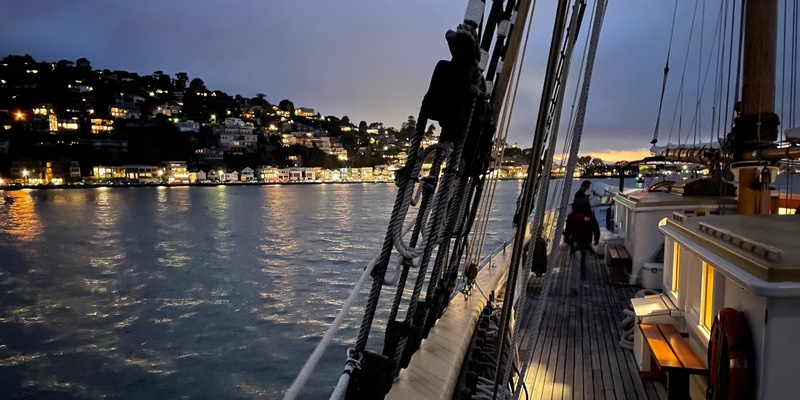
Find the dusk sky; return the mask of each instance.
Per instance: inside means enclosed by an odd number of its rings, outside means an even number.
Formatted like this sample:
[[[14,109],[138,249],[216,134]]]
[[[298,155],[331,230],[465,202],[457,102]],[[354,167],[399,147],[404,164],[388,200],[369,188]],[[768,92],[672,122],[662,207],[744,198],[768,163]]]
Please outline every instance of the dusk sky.
[[[144,75],[160,69],[173,76],[177,72],[187,72],[190,78],[200,77],[209,89],[251,97],[261,91],[273,104],[288,98],[297,106],[310,107],[324,115],[349,116],[352,121],[380,121],[397,128],[410,114],[416,117],[436,60],[450,58],[443,35],[463,20],[466,0],[425,0],[389,1],[372,0],[288,1],[166,1],[142,0],[138,2],[34,0],[6,6],[0,16],[0,55],[29,54],[39,61],[88,58],[94,68],[127,70]],[[595,155],[607,160],[638,157],[648,147],[653,134],[672,19],[674,1],[652,0],[611,0],[600,40],[581,153]],[[556,1],[539,1],[508,142],[530,148],[540,94]],[[671,59],[671,73],[662,122],[660,143],[666,142],[672,122],[695,2],[680,2]],[[698,54],[710,52],[721,2],[709,0],[704,13],[705,51],[692,44],[687,72],[683,117],[685,125],[693,118],[697,95]],[[569,113],[577,72],[572,73],[564,107],[565,116]],[[704,100],[712,97],[714,69],[704,92]],[[583,27],[585,33],[592,16],[587,13]],[[580,64],[580,56],[576,55],[573,72]],[[710,116],[700,124],[710,126]],[[582,55],[583,37],[577,50]]]

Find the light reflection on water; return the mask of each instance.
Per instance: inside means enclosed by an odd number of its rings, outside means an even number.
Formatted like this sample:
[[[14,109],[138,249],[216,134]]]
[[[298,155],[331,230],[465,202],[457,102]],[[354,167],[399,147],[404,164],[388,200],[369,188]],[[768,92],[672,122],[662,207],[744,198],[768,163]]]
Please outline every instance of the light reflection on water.
[[[0,373],[0,399],[35,398],[243,398],[279,399],[335,316],[367,262],[379,251],[397,188],[388,184],[362,185],[297,185],[232,187],[51,190],[4,192],[0,206]],[[302,397],[319,398],[328,396],[343,365],[345,350],[356,339],[362,308],[353,309]],[[513,210],[518,183],[502,182],[494,208]],[[494,220],[491,229],[498,236],[485,247],[494,249],[510,230],[510,215]]]
[[[4,207],[0,210],[0,229],[15,237],[21,241],[32,241],[41,231],[41,224],[35,210],[34,200],[29,190],[23,190],[21,191],[10,191],[5,193],[3,203]]]

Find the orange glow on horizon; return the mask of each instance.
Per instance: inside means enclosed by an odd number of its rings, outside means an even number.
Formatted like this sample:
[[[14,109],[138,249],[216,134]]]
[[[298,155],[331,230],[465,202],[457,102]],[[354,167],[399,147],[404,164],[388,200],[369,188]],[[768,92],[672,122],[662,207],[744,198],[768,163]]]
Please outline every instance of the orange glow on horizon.
[[[606,162],[629,161],[639,160],[652,155],[649,149],[644,148],[637,150],[617,150],[602,152],[581,152],[578,156],[584,156],[589,155],[594,158],[599,158]]]
[[[635,150],[626,150],[612,151],[592,154],[593,157],[599,158],[605,161],[630,161],[643,159],[643,158],[652,156],[650,150],[646,148]]]

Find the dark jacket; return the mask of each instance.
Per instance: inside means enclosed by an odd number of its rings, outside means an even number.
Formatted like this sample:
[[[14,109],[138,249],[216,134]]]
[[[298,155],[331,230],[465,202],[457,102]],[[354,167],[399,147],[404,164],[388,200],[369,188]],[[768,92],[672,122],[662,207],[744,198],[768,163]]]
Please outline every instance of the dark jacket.
[[[582,210],[574,210],[568,215],[566,225],[564,232],[564,239],[566,243],[574,244],[584,249],[588,248],[592,241],[593,236],[595,242],[599,241],[600,234],[598,222],[591,211],[587,213]]]

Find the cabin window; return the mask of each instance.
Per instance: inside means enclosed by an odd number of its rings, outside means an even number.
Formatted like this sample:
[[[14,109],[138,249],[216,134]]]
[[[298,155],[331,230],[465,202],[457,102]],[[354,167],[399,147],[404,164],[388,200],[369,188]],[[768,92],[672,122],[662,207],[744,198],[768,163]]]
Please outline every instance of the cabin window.
[[[674,243],[673,246],[672,271],[672,276],[671,289],[673,293],[677,296],[679,288],[680,267],[681,261],[681,248],[678,243]]]
[[[701,306],[700,323],[706,330],[710,331],[713,320],[713,303],[715,280],[715,272],[714,268],[703,261],[702,277]]]

